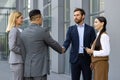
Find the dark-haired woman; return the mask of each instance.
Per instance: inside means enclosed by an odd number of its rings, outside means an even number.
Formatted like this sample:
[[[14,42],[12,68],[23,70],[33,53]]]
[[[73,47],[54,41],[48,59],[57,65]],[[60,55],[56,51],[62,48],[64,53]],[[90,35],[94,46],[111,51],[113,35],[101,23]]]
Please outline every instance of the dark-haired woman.
[[[92,65],[94,76],[94,80],[108,80],[109,62],[108,64],[109,56],[108,58],[110,51],[110,46],[109,37],[106,31],[106,26],[107,22],[105,17],[100,16],[100,17],[95,18],[94,23],[94,28],[98,31],[97,36],[91,48],[92,49],[86,48],[87,53],[91,55]]]

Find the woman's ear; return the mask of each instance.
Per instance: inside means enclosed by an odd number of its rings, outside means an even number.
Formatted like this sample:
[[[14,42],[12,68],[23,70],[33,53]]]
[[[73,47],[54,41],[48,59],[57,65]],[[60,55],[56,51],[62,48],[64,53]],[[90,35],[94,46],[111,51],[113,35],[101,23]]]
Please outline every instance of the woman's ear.
[[[102,26],[104,26],[104,22],[101,22]]]

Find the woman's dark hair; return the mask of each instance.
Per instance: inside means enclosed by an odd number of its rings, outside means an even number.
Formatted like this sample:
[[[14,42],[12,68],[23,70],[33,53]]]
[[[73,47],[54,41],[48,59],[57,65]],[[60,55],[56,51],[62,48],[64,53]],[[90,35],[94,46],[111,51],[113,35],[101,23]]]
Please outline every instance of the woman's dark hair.
[[[101,16],[95,18],[98,19],[100,22],[104,22],[103,28],[100,32],[96,41],[95,48],[95,50],[101,50],[102,48],[100,41],[100,36],[101,38],[102,33],[106,32],[106,27],[107,21],[105,17]]]

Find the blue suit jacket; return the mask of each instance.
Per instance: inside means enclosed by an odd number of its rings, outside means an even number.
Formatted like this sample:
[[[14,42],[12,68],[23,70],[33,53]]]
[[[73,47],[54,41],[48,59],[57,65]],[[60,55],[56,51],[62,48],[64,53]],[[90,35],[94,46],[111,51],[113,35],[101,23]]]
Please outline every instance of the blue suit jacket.
[[[79,48],[79,37],[77,27],[76,25],[72,25],[74,26],[70,26],[68,29],[66,36],[66,40],[65,40],[63,45],[66,49],[67,50],[71,43],[70,57],[70,61],[71,63],[75,63],[76,62],[78,58]],[[93,43],[94,40],[96,36],[94,28],[86,24],[85,23],[84,34],[84,47],[86,47],[90,48],[92,43]],[[90,57],[86,52],[84,49],[84,55],[86,56],[89,61],[90,61]]]

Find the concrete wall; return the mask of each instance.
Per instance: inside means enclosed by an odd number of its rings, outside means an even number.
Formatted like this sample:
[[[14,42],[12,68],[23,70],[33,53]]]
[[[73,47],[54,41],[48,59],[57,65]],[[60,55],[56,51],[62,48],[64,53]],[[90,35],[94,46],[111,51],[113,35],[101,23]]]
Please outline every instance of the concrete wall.
[[[120,23],[119,25],[120,21],[120,12],[119,8],[120,4],[119,5],[120,1],[120,0],[105,0],[105,16],[106,16],[108,21],[107,28],[109,33],[111,45],[110,61],[110,67],[109,71],[110,69],[109,74],[109,80],[120,80],[120,73],[119,75],[120,71],[120,61],[119,63],[120,59],[120,52],[119,54],[120,50],[120,25],[119,27]]]

